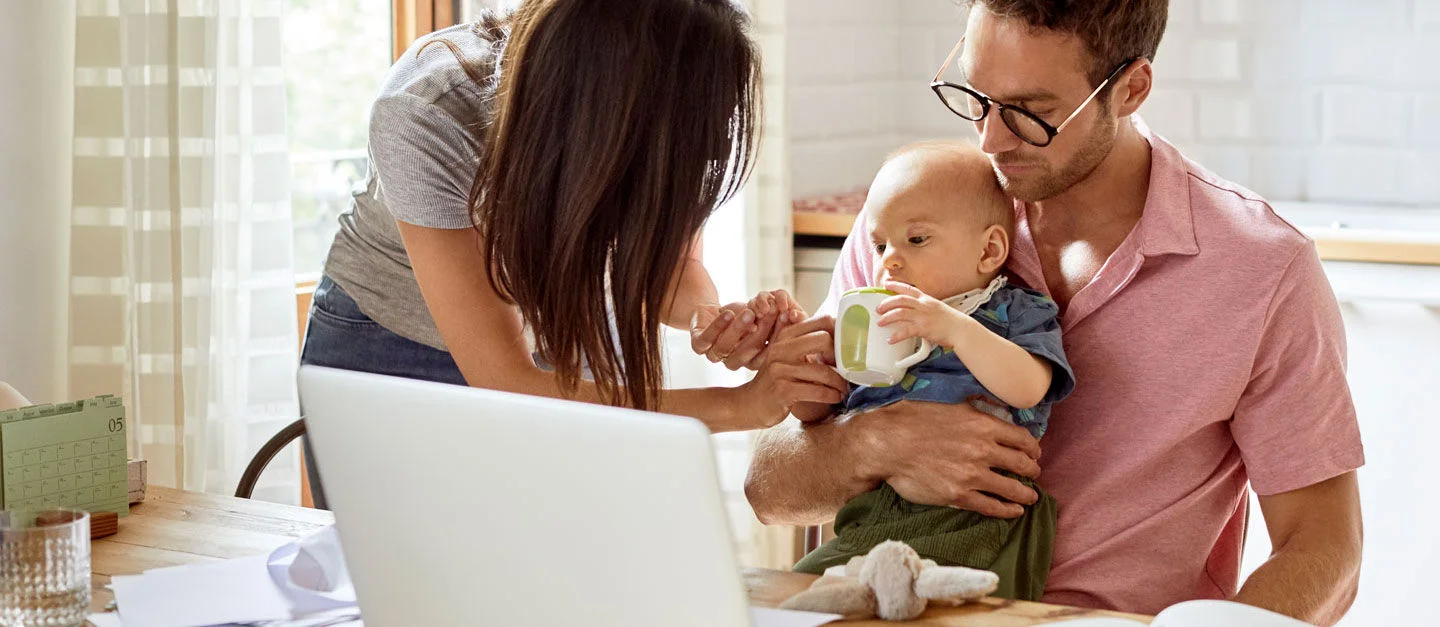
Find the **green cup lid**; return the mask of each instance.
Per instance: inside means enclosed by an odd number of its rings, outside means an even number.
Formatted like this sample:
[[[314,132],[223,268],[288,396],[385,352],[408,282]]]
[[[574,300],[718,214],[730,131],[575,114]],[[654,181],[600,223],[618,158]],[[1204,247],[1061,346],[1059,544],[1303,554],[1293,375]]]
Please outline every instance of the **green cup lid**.
[[[871,293],[875,293],[887,295],[896,295],[896,293],[881,287],[863,287],[859,288],[854,288],[843,293],[842,296],[848,296],[854,294]]]

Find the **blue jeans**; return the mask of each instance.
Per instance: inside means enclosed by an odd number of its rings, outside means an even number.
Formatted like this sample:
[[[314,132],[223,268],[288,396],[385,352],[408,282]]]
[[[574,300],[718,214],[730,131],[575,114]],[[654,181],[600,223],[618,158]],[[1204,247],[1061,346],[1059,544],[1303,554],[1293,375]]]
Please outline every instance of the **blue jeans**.
[[[320,366],[465,386],[466,381],[450,353],[408,339],[394,333],[367,317],[352,298],[328,277],[322,277],[314,293],[301,360],[302,364]],[[308,478],[316,508],[328,509],[309,441],[305,438],[302,443]]]

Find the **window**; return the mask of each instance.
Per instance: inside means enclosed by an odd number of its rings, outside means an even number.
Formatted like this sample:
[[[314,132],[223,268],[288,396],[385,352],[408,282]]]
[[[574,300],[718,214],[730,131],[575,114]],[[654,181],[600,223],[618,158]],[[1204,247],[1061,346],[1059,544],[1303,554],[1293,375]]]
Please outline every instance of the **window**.
[[[288,104],[287,111],[292,177],[291,190],[296,274],[303,280],[318,277],[338,225],[337,216],[349,207],[352,190],[363,182],[367,166],[366,147],[369,108],[391,62],[392,0],[290,0],[284,18],[283,41]]]
[[[479,12],[484,9],[509,10],[519,5],[524,0],[455,0],[457,21],[462,22],[470,21],[476,18]]]
[[[510,8],[520,0],[289,0],[284,23],[284,48],[291,161],[295,270],[301,284],[317,279],[338,226],[337,216],[349,208],[353,191],[364,183],[368,163],[366,151],[369,109],[390,64],[417,37],[477,14],[481,8]]]

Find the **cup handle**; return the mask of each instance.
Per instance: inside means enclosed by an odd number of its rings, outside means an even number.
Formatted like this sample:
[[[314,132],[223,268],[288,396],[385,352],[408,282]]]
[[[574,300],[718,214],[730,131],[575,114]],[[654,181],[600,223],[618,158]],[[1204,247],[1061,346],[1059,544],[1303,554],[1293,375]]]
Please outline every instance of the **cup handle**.
[[[897,367],[903,369],[908,369],[921,362],[930,354],[933,349],[933,345],[927,340],[922,338],[918,350],[913,354],[897,362]]]

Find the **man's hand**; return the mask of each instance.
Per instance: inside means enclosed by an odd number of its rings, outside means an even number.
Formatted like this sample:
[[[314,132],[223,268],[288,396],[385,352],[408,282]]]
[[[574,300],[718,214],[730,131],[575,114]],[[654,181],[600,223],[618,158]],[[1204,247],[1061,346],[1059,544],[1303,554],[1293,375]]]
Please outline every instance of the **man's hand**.
[[[896,404],[840,419],[807,425],[792,419],[761,434],[746,483],[746,493],[759,519],[766,524],[808,525],[828,521],[846,501],[887,481],[902,497],[917,503],[953,506],[996,517],[1016,517],[1024,513],[1021,504],[1033,504],[1039,496],[1021,483],[996,472],[996,468],[1033,478],[1039,476],[1039,444],[1022,428],[1011,425],[965,405],[902,401]]]
[[[952,506],[993,517],[1014,518],[1023,514],[1023,505],[1032,504],[1039,498],[1035,491],[1016,480],[998,473],[997,468],[1032,478],[1039,477],[1039,444],[1025,429],[1004,422],[965,404],[956,405],[922,402],[902,402],[858,415],[854,419],[872,422],[874,459],[889,466],[868,470],[893,487],[899,495],[915,503]]]

